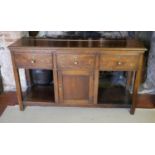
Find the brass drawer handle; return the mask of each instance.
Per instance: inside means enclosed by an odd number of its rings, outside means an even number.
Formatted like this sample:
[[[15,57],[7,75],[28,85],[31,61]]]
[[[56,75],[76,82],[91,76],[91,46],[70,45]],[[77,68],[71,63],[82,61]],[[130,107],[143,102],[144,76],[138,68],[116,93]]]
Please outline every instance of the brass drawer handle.
[[[77,65],[78,63],[77,59],[79,58],[76,56],[74,56],[74,64]]]
[[[79,63],[76,61],[74,61],[74,64],[77,65]]]
[[[31,61],[32,65],[33,64],[36,62],[33,58]]]
[[[117,65],[122,65],[123,63],[119,61],[118,63],[117,61]]]

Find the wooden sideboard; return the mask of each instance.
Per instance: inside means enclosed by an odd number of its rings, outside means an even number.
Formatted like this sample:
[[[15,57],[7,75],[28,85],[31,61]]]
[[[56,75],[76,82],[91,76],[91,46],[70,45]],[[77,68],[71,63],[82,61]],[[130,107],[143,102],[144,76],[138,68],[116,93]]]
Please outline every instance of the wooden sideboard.
[[[143,55],[146,50],[142,43],[136,40],[68,40],[62,40],[42,39],[22,38],[10,46],[11,53],[15,78],[17,95],[20,110],[23,110],[24,105],[42,105],[65,106],[97,107],[108,107],[106,103],[99,103],[99,75],[101,71],[126,71],[128,74],[127,86],[126,89],[128,89],[130,84],[133,78],[133,90],[132,99],[129,105],[131,114],[134,114],[136,106],[137,93],[139,86],[141,76],[143,61]],[[31,81],[31,77],[29,73],[29,69],[39,69],[52,70],[53,74],[52,73],[53,84],[46,86],[34,86]],[[18,68],[24,68],[27,74],[28,88],[26,92],[22,92],[21,87],[19,72]],[[109,107],[114,107],[111,103]]]

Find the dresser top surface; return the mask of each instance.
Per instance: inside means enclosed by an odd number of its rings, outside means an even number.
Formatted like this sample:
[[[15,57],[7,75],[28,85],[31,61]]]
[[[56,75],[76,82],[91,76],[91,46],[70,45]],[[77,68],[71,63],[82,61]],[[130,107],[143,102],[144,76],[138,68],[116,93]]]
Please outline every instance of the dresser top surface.
[[[137,50],[141,50],[146,51],[146,49],[142,43],[137,40],[106,40],[102,39],[98,40],[71,40],[53,39],[45,39],[37,38],[39,39],[27,38],[24,38],[20,39],[8,47],[11,48],[20,48],[25,47],[30,48],[28,47],[35,48],[101,48],[105,49],[110,48],[120,49]]]

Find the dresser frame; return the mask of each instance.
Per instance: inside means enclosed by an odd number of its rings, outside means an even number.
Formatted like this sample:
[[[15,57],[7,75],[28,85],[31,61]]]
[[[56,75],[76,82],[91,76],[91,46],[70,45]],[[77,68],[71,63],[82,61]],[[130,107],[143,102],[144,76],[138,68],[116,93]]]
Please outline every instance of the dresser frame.
[[[136,106],[137,94],[139,86],[141,80],[144,54],[146,50],[142,43],[136,40],[62,40],[42,39],[22,38],[10,46],[9,47],[11,54],[14,74],[16,86],[16,91],[20,110],[24,110],[24,105],[33,105],[68,106],[93,107],[117,107],[116,105],[104,104],[98,104],[98,96],[99,74],[100,71],[128,71],[128,77],[127,88],[133,80],[133,89],[132,100],[130,108],[130,113],[134,114]],[[26,73],[26,78],[29,89],[32,85],[31,77],[29,71],[31,69],[47,69],[53,71],[54,91],[52,95],[54,99],[51,103],[46,98],[46,94],[50,95],[47,91],[51,89],[49,85],[46,89],[42,90],[42,93],[38,94],[38,100],[32,100],[34,101],[24,99],[24,96],[22,92],[19,73],[19,68],[24,68]],[[44,97],[44,100],[39,99],[40,95]],[[37,93],[37,87],[33,89]]]

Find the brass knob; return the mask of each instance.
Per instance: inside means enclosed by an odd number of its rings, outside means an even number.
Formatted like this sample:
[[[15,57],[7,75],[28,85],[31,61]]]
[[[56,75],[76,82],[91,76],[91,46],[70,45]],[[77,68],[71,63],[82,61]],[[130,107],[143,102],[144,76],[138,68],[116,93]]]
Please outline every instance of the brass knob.
[[[35,62],[34,58],[33,60],[32,58],[31,63],[34,64]]]
[[[79,63],[76,61],[74,61],[74,64],[77,65]]]
[[[122,65],[122,62],[117,62],[118,65]]]

